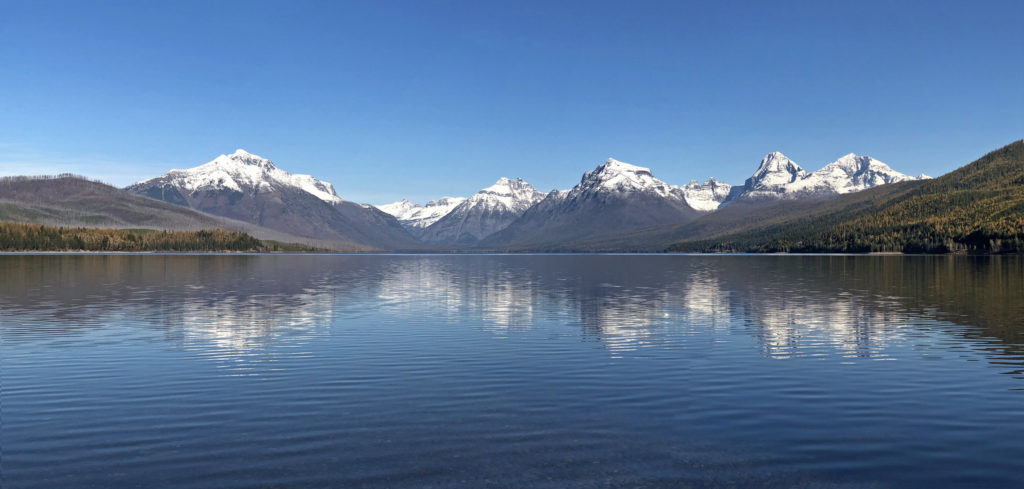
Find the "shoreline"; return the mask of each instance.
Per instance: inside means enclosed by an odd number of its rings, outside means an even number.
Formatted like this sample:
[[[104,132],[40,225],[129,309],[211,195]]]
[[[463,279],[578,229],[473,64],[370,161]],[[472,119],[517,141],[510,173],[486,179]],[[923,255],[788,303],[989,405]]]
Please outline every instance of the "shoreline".
[[[659,256],[815,256],[1022,256],[1022,253],[921,253],[917,254],[897,252],[845,253],[838,252],[802,253],[765,253],[743,252],[728,253],[674,252],[584,251],[550,252],[540,251],[508,252],[493,251],[489,252],[451,252],[409,251],[228,251],[122,251],[56,250],[21,250],[19,251],[0,251],[0,256],[59,255],[249,255],[384,255],[407,256],[453,256],[458,255],[475,256],[555,255],[620,255],[625,256],[636,255]]]

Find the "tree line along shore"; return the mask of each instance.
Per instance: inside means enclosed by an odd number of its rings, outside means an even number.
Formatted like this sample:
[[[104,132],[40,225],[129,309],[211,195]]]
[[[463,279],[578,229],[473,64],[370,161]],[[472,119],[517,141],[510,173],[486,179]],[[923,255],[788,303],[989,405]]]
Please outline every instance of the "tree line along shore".
[[[89,252],[266,252],[289,251],[320,251],[308,246],[258,239],[244,232],[215,229],[187,231],[180,230],[116,229],[54,226],[8,222],[0,222],[0,251],[11,252],[29,251],[52,252],[84,251]]]

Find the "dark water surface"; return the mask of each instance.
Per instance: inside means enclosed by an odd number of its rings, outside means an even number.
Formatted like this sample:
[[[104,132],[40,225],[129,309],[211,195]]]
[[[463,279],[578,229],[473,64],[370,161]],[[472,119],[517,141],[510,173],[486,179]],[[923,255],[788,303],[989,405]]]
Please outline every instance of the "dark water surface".
[[[478,487],[1024,487],[1024,261],[1020,257],[519,255],[515,256],[106,256],[0,256],[0,435],[3,488]]]

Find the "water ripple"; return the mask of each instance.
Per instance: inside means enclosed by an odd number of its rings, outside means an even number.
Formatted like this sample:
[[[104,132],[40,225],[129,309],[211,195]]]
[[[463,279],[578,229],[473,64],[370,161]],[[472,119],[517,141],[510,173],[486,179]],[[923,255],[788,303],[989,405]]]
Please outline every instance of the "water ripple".
[[[3,398],[3,477],[7,487],[681,487],[1010,487],[1024,484],[1018,462],[1024,454],[1024,261],[1017,257],[731,256],[114,256],[0,256],[0,392]]]

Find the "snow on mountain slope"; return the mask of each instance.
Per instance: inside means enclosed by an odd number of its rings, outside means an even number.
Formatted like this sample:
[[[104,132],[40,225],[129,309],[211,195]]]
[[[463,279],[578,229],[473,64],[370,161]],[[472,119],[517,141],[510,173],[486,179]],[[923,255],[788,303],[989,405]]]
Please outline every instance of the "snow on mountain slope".
[[[595,169],[584,173],[581,182],[568,192],[567,199],[573,199],[584,196],[608,192],[622,194],[627,194],[633,192],[642,192],[673,199],[683,199],[682,194],[674,187],[654,177],[649,168],[642,167],[619,161],[610,157],[606,162]]]
[[[868,156],[860,156],[850,153],[799,180],[787,186],[787,192],[792,193],[827,193],[844,194],[864,190],[875,186],[916,179],[894,170],[884,163]]]
[[[137,183],[126,188],[130,192],[215,215],[238,220],[303,237],[360,244],[370,249],[410,249],[420,244],[394,217],[371,206],[365,206],[340,199],[331,184],[307,175],[295,175],[279,169],[269,160],[240,149],[229,155],[222,155],[203,165],[183,170],[173,170],[159,177]]]
[[[686,202],[689,206],[699,211],[711,211],[715,210],[726,200],[730,193],[733,186],[729,184],[716,181],[714,178],[710,178],[702,184],[695,180],[684,186],[680,187]]]
[[[514,180],[507,178],[500,178],[495,184],[480,191],[467,199],[465,203],[468,207],[484,206],[484,208],[516,212],[522,212],[543,198],[545,196],[519,177]]]
[[[856,192],[880,185],[916,179],[896,171],[884,163],[868,156],[859,156],[852,153],[844,156],[816,171],[809,173],[781,153],[775,152],[765,156],[757,170],[734,195],[740,199],[790,199],[827,196]]]
[[[330,183],[315,178],[309,175],[289,173],[278,168],[269,160],[250,153],[241,148],[229,155],[221,155],[207,163],[193,168],[182,170],[175,169],[159,177],[136,183],[133,187],[142,187],[158,182],[163,185],[170,185],[191,193],[203,190],[213,190],[228,189],[243,193],[265,190],[270,190],[280,187],[288,187],[302,190],[326,202],[333,204],[343,202]]]
[[[670,185],[654,177],[650,169],[626,163],[610,158],[593,170],[584,173],[579,183],[568,191],[553,191],[507,227],[484,240],[479,246],[488,249],[517,250],[566,250],[591,249],[585,242],[624,234],[647,227],[688,222],[703,214],[688,204],[684,188]],[[695,200],[699,198],[699,191],[692,188],[691,195]]]
[[[404,199],[394,203],[377,206],[377,208],[397,218],[404,226],[413,230],[426,228],[449,213],[456,207],[467,199],[463,197],[444,197],[435,201],[430,201],[424,205],[414,204]]]
[[[331,184],[308,175],[291,174],[280,169],[269,160],[240,149],[229,155],[222,155],[205,164],[185,170],[172,170],[164,175],[135,184],[126,189],[145,196],[303,236],[346,239],[388,249],[411,249],[418,238],[431,246],[472,245],[501,231],[501,235],[480,244],[545,243],[559,236],[565,240],[585,240],[613,234],[616,230],[685,222],[738,199],[787,199],[818,198],[860,191],[879,185],[914,179],[869,156],[846,155],[811,174],[780,152],[768,153],[744,185],[734,186],[712,179],[676,187],[654,177],[650,169],[611,158],[583,175],[577,186],[544,195],[522,180],[503,178],[468,198],[446,197],[420,206],[405,200],[381,206],[360,206],[339,198]]]
[[[458,204],[449,212],[424,229],[419,237],[426,242],[445,245],[473,243],[503,229],[536,203],[541,201],[546,196],[521,179],[500,178],[493,186],[485,188]]]
[[[402,217],[409,215],[417,209],[424,207],[418,204],[414,204],[405,198],[401,200],[388,204],[374,206],[383,211],[401,220]]]
[[[628,194],[632,192],[640,192],[683,203],[698,211],[714,211],[728,196],[733,186],[710,178],[702,184],[697,181],[692,181],[684,186],[673,186],[654,177],[650,169],[609,158],[605,163],[594,170],[585,173],[581,183],[567,192],[565,197],[571,199],[580,196],[610,192],[620,194]]]
[[[787,186],[808,176],[807,172],[800,166],[780,152],[771,152],[763,158],[758,168],[751,177],[746,180],[743,196],[747,198],[772,198],[787,194]]]

